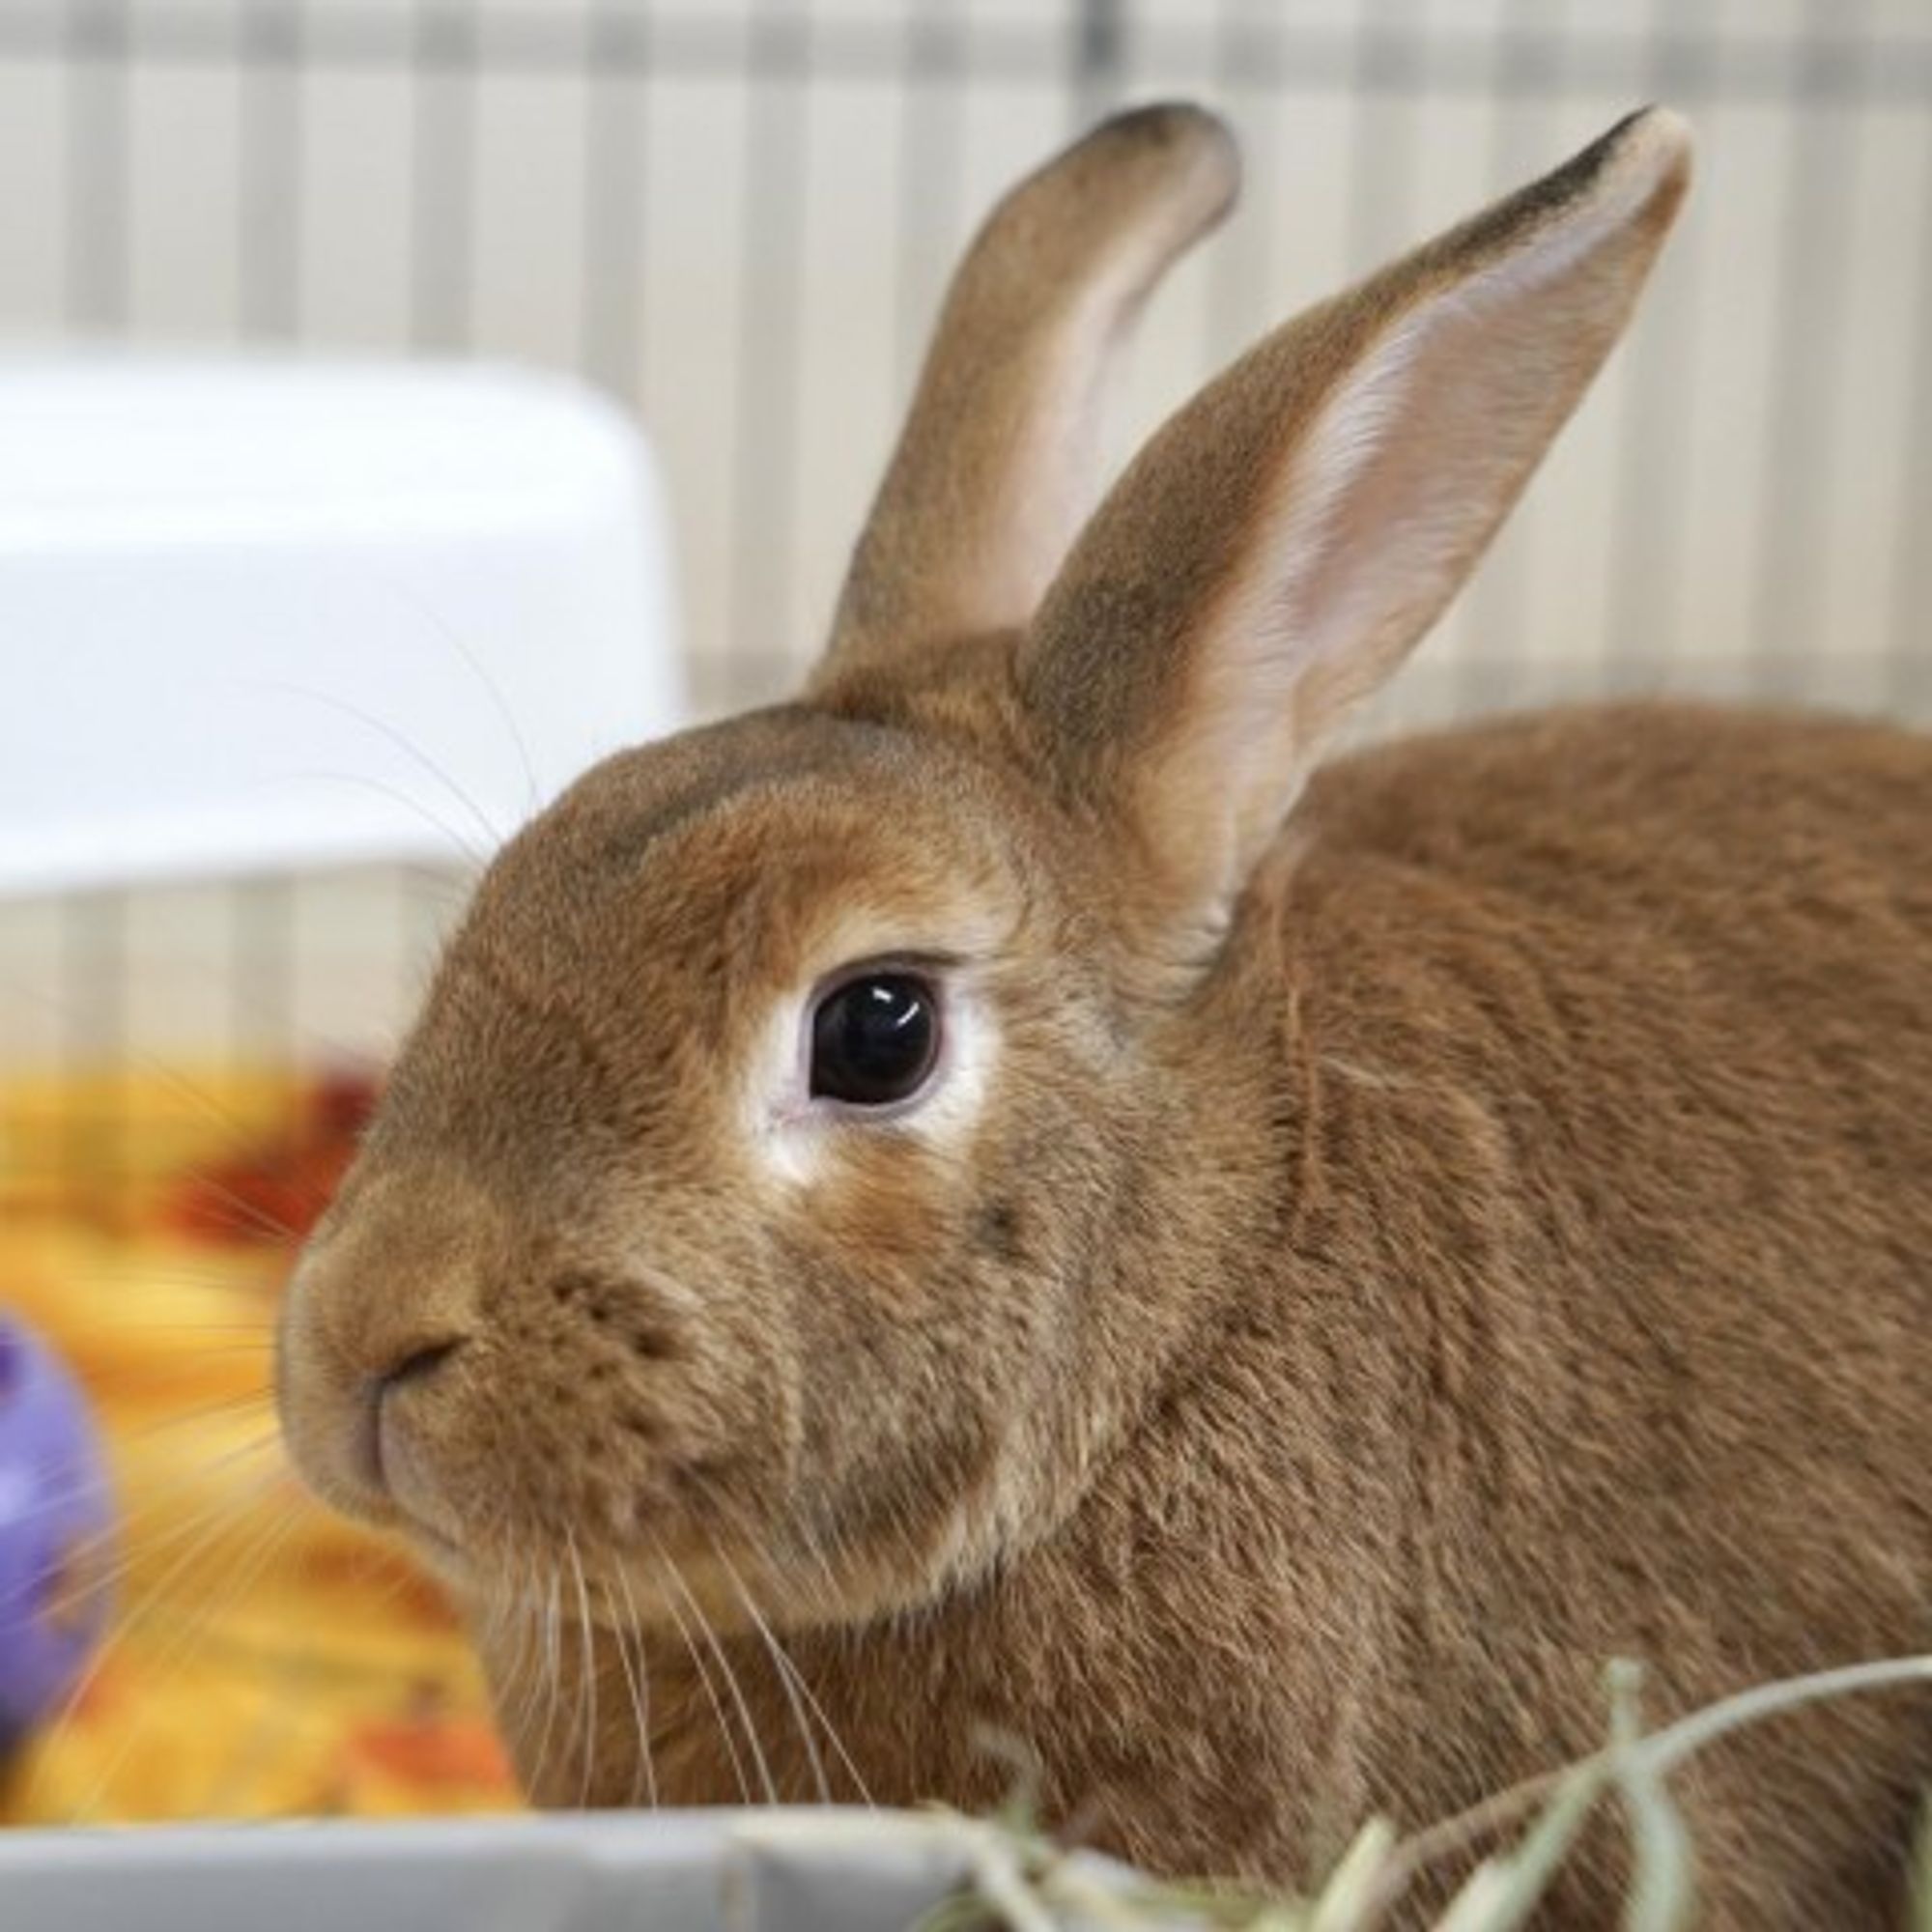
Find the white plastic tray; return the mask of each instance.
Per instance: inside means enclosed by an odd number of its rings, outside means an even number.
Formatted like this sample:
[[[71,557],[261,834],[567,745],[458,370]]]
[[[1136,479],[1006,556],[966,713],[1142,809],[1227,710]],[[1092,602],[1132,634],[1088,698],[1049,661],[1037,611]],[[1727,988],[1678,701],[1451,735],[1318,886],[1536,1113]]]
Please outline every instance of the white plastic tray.
[[[905,1932],[965,1881],[969,1862],[956,1830],[922,1817],[823,1811],[743,1813],[723,1811],[451,1821],[391,1825],[343,1823],[0,1833],[0,1925],[8,1932]]]

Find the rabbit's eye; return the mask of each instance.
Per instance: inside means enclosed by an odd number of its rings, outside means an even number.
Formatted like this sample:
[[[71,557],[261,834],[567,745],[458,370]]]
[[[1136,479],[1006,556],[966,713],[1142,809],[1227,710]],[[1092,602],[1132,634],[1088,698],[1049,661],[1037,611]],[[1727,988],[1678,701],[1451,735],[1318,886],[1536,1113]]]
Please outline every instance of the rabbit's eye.
[[[913,974],[881,971],[842,982],[823,996],[811,1018],[810,1094],[864,1107],[880,1107],[910,1098],[925,1083],[937,1060],[940,1038],[937,996],[930,984]]]

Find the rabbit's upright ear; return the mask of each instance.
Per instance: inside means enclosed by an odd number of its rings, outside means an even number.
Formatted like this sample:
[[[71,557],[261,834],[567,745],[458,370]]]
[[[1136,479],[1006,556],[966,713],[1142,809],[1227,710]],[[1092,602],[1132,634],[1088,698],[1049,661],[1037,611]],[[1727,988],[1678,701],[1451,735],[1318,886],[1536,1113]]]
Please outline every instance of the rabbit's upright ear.
[[[1179,923],[1172,942],[1192,954],[1216,932],[1232,897],[1283,821],[1322,744],[1350,706],[1384,681],[1460,586],[1619,334],[1689,183],[1689,133],[1673,115],[1655,109],[1628,119],[1561,168],[1264,340],[1164,426],[1129,469],[1078,540],[1022,644],[1018,679],[1056,779],[1068,795],[1112,815],[1153,870],[1153,917]]]
[[[1165,268],[1231,206],[1239,181],[1236,150],[1222,124],[1199,108],[1163,104],[1116,116],[1015,187],[986,220],[951,286],[903,433],[849,570],[829,651],[811,682],[817,694],[939,641],[1022,626],[1028,621],[1096,497],[1097,431],[1102,389],[1114,354]]]

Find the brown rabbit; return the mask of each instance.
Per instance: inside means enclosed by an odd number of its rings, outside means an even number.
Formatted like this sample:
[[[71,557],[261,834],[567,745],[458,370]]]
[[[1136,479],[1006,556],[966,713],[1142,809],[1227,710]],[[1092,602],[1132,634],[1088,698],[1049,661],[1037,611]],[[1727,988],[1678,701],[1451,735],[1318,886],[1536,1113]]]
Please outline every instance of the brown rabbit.
[[[969,254],[808,696],[606,762],[505,848],[449,950],[357,1163],[297,1273],[283,1328],[282,1406],[295,1458],[323,1495],[416,1542],[468,1604],[520,1773],[540,1803],[997,1800],[1013,1775],[987,1731],[1037,1756],[1046,1814],[1157,1870],[1302,1879],[1371,1812],[1421,1825],[1599,1744],[1609,1658],[1644,1660],[1654,1720],[1764,1678],[1932,1645],[1932,745],[1883,726],[1679,706],[1577,709],[1410,741],[1317,767],[1343,718],[1392,672],[1461,583],[1617,336],[1687,186],[1688,136],[1665,112],[1634,116],[1553,174],[1269,337],[1166,425],[1089,521],[1088,477],[1102,364],[1159,271],[1234,196],[1232,144],[1204,113],[1163,106],[1114,120],[1012,193]],[[1706,1924],[1819,1929],[1889,1923],[1932,1748],[1932,1709],[1909,1696],[1820,1710],[1715,1749],[1676,1778],[1702,1854]],[[1608,1828],[1551,1897],[1552,1923],[1608,1923],[1621,1857]]]

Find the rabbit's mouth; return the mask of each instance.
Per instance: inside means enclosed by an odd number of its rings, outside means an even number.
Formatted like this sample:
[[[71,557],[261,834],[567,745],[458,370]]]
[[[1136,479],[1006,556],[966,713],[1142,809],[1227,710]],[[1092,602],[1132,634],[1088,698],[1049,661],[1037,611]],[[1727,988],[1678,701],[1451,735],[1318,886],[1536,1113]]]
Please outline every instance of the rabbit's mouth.
[[[437,1569],[468,1571],[470,1559],[457,1528],[446,1520],[448,1513],[414,1432],[396,1412],[398,1406],[380,1392],[368,1406],[362,1458],[376,1491],[386,1500],[398,1529]]]

